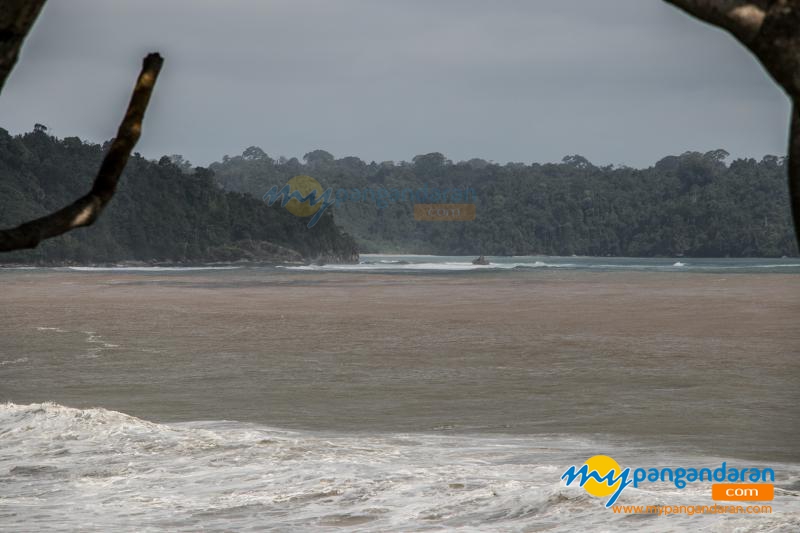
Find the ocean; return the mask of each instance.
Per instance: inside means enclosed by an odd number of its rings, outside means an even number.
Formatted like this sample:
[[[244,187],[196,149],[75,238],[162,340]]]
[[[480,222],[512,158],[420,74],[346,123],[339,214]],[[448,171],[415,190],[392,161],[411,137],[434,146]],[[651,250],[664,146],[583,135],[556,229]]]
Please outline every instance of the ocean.
[[[366,255],[359,265],[162,267],[0,268],[0,423],[0,531],[669,531],[799,531],[800,525],[800,428],[797,423],[800,392],[800,261],[796,259],[636,259],[568,257],[492,257],[490,266],[471,265],[471,257]],[[604,507],[604,500],[560,479],[566,469],[596,455],[609,455],[625,468],[772,468],[776,480],[770,513],[628,514]],[[618,503],[628,506],[754,505],[711,500],[711,481],[693,482],[681,488],[665,480],[624,489]]]

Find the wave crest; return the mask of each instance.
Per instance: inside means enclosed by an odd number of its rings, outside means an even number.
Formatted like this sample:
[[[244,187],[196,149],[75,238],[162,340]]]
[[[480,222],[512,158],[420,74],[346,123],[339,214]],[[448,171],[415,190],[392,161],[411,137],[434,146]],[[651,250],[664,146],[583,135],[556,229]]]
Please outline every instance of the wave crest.
[[[599,444],[576,437],[341,434],[290,431],[236,422],[153,423],[116,411],[99,408],[77,409],[51,403],[24,405],[0,403],[0,479],[4,493],[0,506],[0,521],[10,530],[50,530],[55,523],[65,530],[85,530],[87,522],[99,531],[218,530],[253,530],[265,527],[284,530],[312,530],[348,527],[366,531],[439,529],[451,530],[479,528],[486,531],[547,530],[557,532],[607,528],[635,530],[640,523],[609,513],[601,499],[588,496],[582,489],[562,486],[560,475],[568,465],[588,456]],[[708,488],[680,491],[657,487],[652,490],[629,490],[624,496],[631,503],[653,504],[667,497],[670,503],[694,503]],[[784,499],[779,503],[788,520],[797,515],[798,501]],[[696,527],[698,517],[671,517],[678,528]]]

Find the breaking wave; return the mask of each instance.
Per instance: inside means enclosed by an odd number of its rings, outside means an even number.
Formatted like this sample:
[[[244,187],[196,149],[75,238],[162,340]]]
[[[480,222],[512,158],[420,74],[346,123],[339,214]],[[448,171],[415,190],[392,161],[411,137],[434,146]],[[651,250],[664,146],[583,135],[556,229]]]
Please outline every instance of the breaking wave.
[[[224,421],[158,424],[102,408],[76,409],[52,403],[22,405],[0,404],[0,530],[182,531],[247,531],[268,528],[283,530],[327,530],[351,528],[363,531],[403,531],[429,529],[453,531],[574,530],[661,530],[665,517],[632,519],[605,509],[601,500],[590,497],[582,489],[563,486],[559,479],[565,468],[598,448],[591,440],[552,436],[466,436],[411,434],[346,434],[291,431],[244,423]],[[669,517],[671,526],[714,531],[789,530],[798,524],[798,498],[784,490],[774,503],[780,514],[755,517]],[[650,491],[630,489],[625,504],[696,504],[700,493],[707,497],[708,486],[677,491],[667,488]]]
[[[277,268],[294,271],[344,272],[412,273],[477,272],[519,271],[545,269],[604,271],[704,272],[746,272],[773,271],[796,272],[800,269],[800,263],[768,259],[699,259],[688,262],[672,259],[573,257],[518,256],[512,257],[489,257],[490,264],[478,265],[472,263],[472,258],[451,256],[453,257],[368,255],[363,256],[359,264],[336,264],[288,266],[280,266]]]
[[[128,271],[133,272],[185,272],[196,271],[219,270],[233,270],[241,268],[237,266],[210,266],[180,267],[176,266],[172,267],[164,266],[139,267],[127,266],[101,267],[76,266],[66,267],[66,268],[73,271],[98,272],[124,272]]]

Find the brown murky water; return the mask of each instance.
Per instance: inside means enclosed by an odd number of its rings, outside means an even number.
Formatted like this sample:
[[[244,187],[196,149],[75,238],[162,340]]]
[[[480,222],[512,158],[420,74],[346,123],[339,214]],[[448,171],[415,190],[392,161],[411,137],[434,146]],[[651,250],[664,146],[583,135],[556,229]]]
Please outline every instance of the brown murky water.
[[[234,270],[213,272],[153,273],[18,271],[0,273],[0,400],[19,404],[48,401],[80,408],[99,406],[154,421],[231,420],[258,422],[276,427],[357,432],[416,432],[599,435],[624,442],[628,440],[684,451],[775,461],[795,461],[800,458],[798,416],[800,393],[800,293],[797,274],[749,274],[546,271],[447,276],[344,273],[288,273]]]

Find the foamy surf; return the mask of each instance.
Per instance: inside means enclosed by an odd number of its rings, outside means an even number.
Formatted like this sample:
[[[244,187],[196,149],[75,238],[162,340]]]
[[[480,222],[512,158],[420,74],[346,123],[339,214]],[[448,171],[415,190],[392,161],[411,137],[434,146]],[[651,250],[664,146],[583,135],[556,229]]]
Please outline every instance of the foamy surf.
[[[474,257],[454,256],[438,256],[364,254],[359,264],[338,264],[287,266],[278,266],[279,269],[291,271],[330,272],[424,273],[495,272],[506,272],[543,270],[614,271],[670,272],[753,272],[762,270],[792,272],[800,270],[800,263],[783,261],[772,259],[692,259],[691,261],[660,258],[604,258],[539,256],[487,257],[489,264],[483,265],[471,264]]]
[[[25,357],[21,357],[11,360],[4,360],[0,361],[0,366],[10,365],[15,364],[25,363],[29,361],[29,358]]]
[[[198,271],[221,270],[235,270],[242,267],[237,266],[207,266],[185,267],[156,266],[146,267],[121,266],[105,267],[72,266],[66,268],[73,271],[86,272],[185,272]]]
[[[419,434],[342,434],[292,431],[234,422],[153,423],[107,409],[77,409],[47,403],[26,405],[0,404],[0,528],[12,531],[58,530],[63,531],[223,531],[356,529],[360,531],[533,531],[619,530],[634,531],[692,530],[719,531],[789,531],[800,525],[797,493],[782,489],[773,503],[777,514],[761,516],[627,517],[604,508],[602,500],[587,495],[581,488],[566,487],[558,480],[566,467],[597,452],[598,444],[586,439],[552,436],[450,436]],[[672,487],[626,491],[623,504],[696,504],[701,496],[707,500],[708,487],[699,485],[679,491]],[[798,468],[777,469],[784,483],[797,483]],[[633,447],[634,453],[654,453]]]
[[[787,258],[690,258],[628,258],[571,256],[567,257],[551,256],[486,256],[490,263],[486,265],[471,264],[475,256],[391,255],[379,254],[363,254],[359,264],[291,265],[270,266],[266,265],[153,266],[113,266],[33,267],[27,268],[35,273],[51,271],[88,273],[151,274],[162,274],[176,276],[201,272],[226,271],[232,270],[241,275],[268,275],[276,271],[283,272],[368,272],[408,274],[435,273],[507,272],[547,270],[670,272],[691,273],[697,272],[712,273],[749,273],[758,272],[781,273],[800,273],[800,262]],[[0,268],[0,274],[13,275],[13,269]]]
[[[364,262],[357,264],[304,265],[294,266],[279,266],[278,268],[297,271],[334,271],[343,272],[352,271],[356,272],[375,271],[395,272],[400,271],[423,271],[438,272],[508,270],[516,270],[528,268],[541,268],[552,267],[556,268],[575,267],[576,265],[567,264],[559,265],[550,265],[540,261],[529,263],[491,263],[487,265],[477,265],[467,262],[446,261],[442,262],[421,262],[417,263],[406,261],[378,261],[376,262]]]
[[[87,331],[73,332],[59,327],[45,326],[38,326],[34,329],[47,335],[55,333],[62,334],[72,334],[65,337],[78,335],[83,336],[84,343],[88,346],[83,354],[76,356],[80,358],[94,359],[103,356],[107,351],[117,349],[121,347],[119,344],[109,342],[102,336],[93,331]]]

